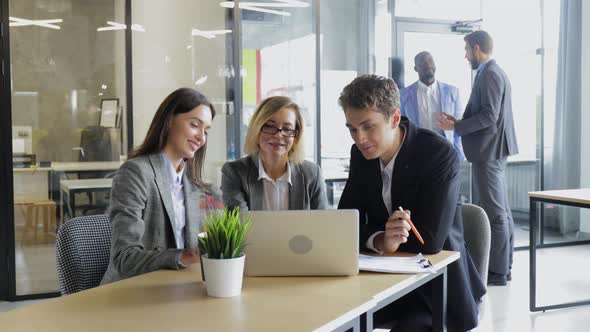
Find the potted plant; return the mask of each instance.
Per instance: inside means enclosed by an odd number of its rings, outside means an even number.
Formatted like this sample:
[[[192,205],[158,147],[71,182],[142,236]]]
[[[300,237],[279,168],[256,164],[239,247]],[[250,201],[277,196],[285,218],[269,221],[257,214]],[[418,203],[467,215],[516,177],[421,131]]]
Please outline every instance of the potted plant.
[[[239,207],[232,210],[225,208],[223,210],[213,211],[205,218],[204,229],[206,236],[199,236],[200,245],[206,253],[202,257],[201,265],[203,266],[206,283],[207,292],[209,296],[218,297],[232,297],[240,294],[242,286],[245,257],[243,250],[245,246],[245,236],[250,227],[251,221],[249,216],[240,221]]]

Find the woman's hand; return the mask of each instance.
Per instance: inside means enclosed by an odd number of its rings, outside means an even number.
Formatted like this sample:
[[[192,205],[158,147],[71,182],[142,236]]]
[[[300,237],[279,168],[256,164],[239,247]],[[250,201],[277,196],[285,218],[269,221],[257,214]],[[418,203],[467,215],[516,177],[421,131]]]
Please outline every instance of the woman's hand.
[[[200,262],[200,255],[198,249],[185,249],[182,254],[180,258],[180,263],[185,266],[187,266]]]

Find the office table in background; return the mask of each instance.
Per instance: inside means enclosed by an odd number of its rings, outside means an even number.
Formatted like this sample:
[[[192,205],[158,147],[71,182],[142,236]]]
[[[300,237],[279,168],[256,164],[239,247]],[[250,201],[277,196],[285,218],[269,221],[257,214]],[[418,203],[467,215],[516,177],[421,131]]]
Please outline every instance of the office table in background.
[[[64,219],[64,209],[67,208],[70,218],[74,218],[76,215],[76,208],[75,197],[77,193],[90,192],[110,192],[112,185],[112,178],[106,178],[102,179],[85,179],[63,180],[60,181],[60,208],[61,222],[63,225]]]
[[[538,247],[549,247],[544,245],[542,237],[539,245],[537,242],[537,203],[550,203],[560,205],[584,208],[590,208],[590,188],[585,189],[558,190],[546,191],[537,191],[528,193],[530,202],[530,291],[530,311],[541,311],[590,304],[590,299],[581,301],[542,306],[537,306],[536,301],[536,252]],[[557,243],[550,246],[550,247],[558,247],[564,245],[563,243]],[[589,241],[580,241],[579,244],[586,244],[590,243]],[[541,232],[543,227],[543,222],[541,219]],[[568,246],[573,243],[567,243]]]
[[[61,199],[61,180],[67,180],[67,174],[75,173],[77,178],[82,174],[101,172],[113,172],[119,169],[124,161],[120,161],[100,161],[64,162],[51,162],[51,168],[50,185],[49,189],[50,193],[50,198],[57,202]],[[60,220],[64,220],[63,211],[65,208],[62,203],[59,210],[60,214]],[[95,178],[101,178],[100,174]]]
[[[334,187],[335,183],[342,182],[346,182],[348,178],[348,171],[324,171],[323,174],[326,185],[326,193],[328,200],[329,204],[332,205],[335,203],[334,196]]]
[[[168,331],[324,331],[372,331],[372,316],[375,311],[428,282],[434,282],[437,303],[433,320],[438,327],[434,331],[442,331],[443,318],[446,311],[446,276],[447,266],[459,258],[459,252],[444,252],[434,255],[427,255],[437,270],[437,274],[404,275],[400,274],[363,273],[353,277],[245,277],[242,294],[236,297],[223,299],[207,297],[205,286],[201,281],[199,265],[194,265],[183,271],[164,270],[146,274],[67,296],[30,305],[0,315],[0,326],[8,331],[44,331],[48,332],[89,331]]]
[[[52,171],[57,172],[74,172],[97,171],[113,171],[118,169],[123,163],[123,161],[97,161],[95,162],[52,162],[51,167]]]
[[[52,169],[49,167],[36,167],[32,168],[13,168],[14,201],[48,200],[50,195],[51,190],[49,185],[50,181],[50,177]]]

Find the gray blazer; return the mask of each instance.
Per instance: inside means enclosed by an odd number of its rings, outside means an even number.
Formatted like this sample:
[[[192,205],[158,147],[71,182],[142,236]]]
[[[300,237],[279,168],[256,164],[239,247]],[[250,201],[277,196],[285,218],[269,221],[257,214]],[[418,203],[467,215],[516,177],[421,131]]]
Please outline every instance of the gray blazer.
[[[511,94],[511,86],[507,75],[497,64],[494,60],[490,60],[477,76],[462,120],[455,121],[455,130],[462,138],[463,150],[468,161],[475,162],[480,162],[499,159],[518,153],[518,149],[512,111]]]
[[[111,252],[109,266],[100,284],[104,284],[160,269],[179,269],[177,259],[184,248],[176,248],[173,229],[174,225],[171,221],[174,215],[173,206],[169,185],[169,176],[167,172],[164,157],[159,153],[130,159],[121,166],[113,180],[109,210],[112,231]],[[197,248],[197,234],[200,228],[200,215],[199,202],[202,192],[189,179],[185,172],[183,183],[186,216],[185,235],[185,246],[189,248]]]
[[[229,208],[240,207],[242,211],[253,210],[262,210],[263,205],[262,201],[264,193],[263,182],[258,180],[259,172],[259,159],[255,156],[248,156],[241,159],[225,163],[222,169],[222,183],[221,185],[223,204]],[[320,167],[318,165],[308,161],[304,161],[301,163],[290,163],[291,169],[291,179],[292,185],[289,190],[289,210],[327,209],[328,206],[326,192],[326,188]]]

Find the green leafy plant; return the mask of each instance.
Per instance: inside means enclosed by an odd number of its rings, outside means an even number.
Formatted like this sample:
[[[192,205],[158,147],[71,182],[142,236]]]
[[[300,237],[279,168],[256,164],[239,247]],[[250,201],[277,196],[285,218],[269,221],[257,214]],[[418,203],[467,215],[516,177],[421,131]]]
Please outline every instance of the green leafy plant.
[[[203,230],[207,233],[206,237],[199,237],[199,242],[210,259],[229,259],[241,256],[245,245],[245,236],[249,229],[251,224],[251,220],[250,216],[244,217],[243,221],[240,220],[239,206],[230,211],[226,208],[212,212],[206,217]]]

